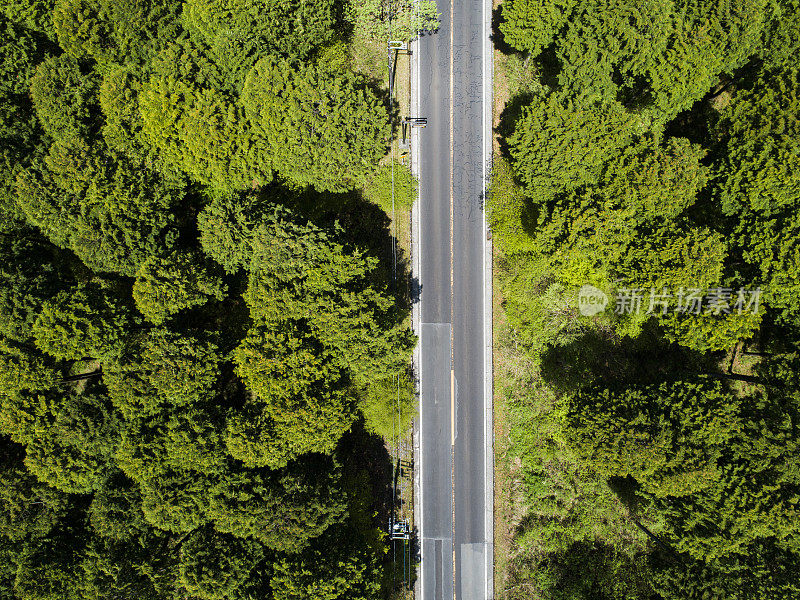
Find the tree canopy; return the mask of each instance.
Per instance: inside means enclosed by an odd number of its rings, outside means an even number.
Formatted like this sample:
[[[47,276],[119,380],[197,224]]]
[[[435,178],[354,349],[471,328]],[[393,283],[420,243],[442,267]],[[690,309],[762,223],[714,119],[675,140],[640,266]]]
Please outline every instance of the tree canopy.
[[[388,239],[387,214],[366,197],[387,154],[394,131],[385,83],[362,73],[354,56],[367,41],[353,31],[349,7],[332,0],[229,0],[162,2],[154,0],[7,0],[0,11],[0,425],[0,597],[11,600],[136,599],[363,598],[388,597],[394,585],[384,572],[392,567],[381,532],[390,503],[385,447],[371,432],[381,432],[386,381],[404,380],[404,423],[415,400],[407,375],[413,343],[402,291],[388,287],[389,255],[377,249]],[[415,181],[406,177],[406,196],[413,195]],[[329,561],[318,565],[323,547]]]
[[[793,62],[800,9],[796,1],[749,1],[505,0],[500,7],[499,82],[511,94],[500,117],[500,156],[495,158],[488,206],[502,306],[497,324],[496,401],[508,430],[507,455],[498,461],[499,476],[511,483],[502,500],[525,516],[503,526],[514,539],[504,551],[516,557],[506,572],[505,597],[563,599],[791,598],[797,595],[798,535],[795,504],[800,496],[797,458],[797,328],[798,72]]]

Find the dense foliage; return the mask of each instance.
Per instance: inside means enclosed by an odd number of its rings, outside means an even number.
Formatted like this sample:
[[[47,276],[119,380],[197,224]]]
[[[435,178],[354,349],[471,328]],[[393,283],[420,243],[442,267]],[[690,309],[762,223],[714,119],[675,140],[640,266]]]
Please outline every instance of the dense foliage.
[[[510,410],[514,454],[520,458],[526,499],[505,592],[507,598],[751,599],[797,597],[800,554],[798,426],[800,422],[798,256],[800,73],[796,66],[800,5],[793,1],[627,1],[504,0],[499,25],[507,50],[503,72],[514,95],[501,116],[502,151],[494,167],[490,208],[507,323],[502,348],[516,367],[505,367],[498,380]]]
[[[406,372],[415,339],[405,324],[407,308],[402,286],[391,282],[385,212],[385,157],[393,134],[385,88],[352,67],[353,40],[376,36],[377,17],[335,0],[34,0],[6,0],[0,18],[0,404],[0,597],[19,600],[120,599],[371,599],[386,595],[389,569],[382,528],[391,502],[383,441],[376,437],[396,422],[398,397],[406,423],[415,392]],[[403,206],[416,187],[412,176],[401,170]]]

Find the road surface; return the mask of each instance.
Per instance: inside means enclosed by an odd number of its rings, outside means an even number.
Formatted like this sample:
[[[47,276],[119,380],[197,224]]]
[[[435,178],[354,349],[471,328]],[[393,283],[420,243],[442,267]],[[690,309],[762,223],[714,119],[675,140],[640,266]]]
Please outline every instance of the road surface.
[[[427,118],[427,127],[419,132],[417,165],[420,177],[419,225],[420,345],[418,357],[420,369],[419,513],[421,546],[420,592],[423,600],[483,600],[492,598],[492,498],[490,322],[487,288],[490,279],[484,206],[489,140],[491,77],[489,31],[492,5],[484,0],[439,0],[442,23],[437,34],[422,36],[415,48],[419,115]]]

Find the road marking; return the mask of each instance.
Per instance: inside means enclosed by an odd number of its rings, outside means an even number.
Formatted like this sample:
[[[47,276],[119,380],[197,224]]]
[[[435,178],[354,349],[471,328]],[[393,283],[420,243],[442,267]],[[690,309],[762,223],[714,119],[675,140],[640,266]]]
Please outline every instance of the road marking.
[[[493,345],[492,334],[493,328],[492,315],[493,311],[492,298],[492,271],[491,242],[487,241],[488,233],[486,210],[489,199],[489,180],[492,172],[486,173],[492,161],[493,145],[492,135],[493,99],[492,91],[493,73],[493,50],[490,43],[491,35],[491,0],[483,0],[482,63],[482,91],[483,99],[482,122],[484,202],[483,213],[483,300],[484,328],[483,334],[484,395],[484,496],[485,500],[484,531],[486,545],[484,559],[485,568],[484,572],[485,600],[494,600],[494,572],[493,567],[494,517],[493,428],[493,374],[492,370],[493,356],[492,351]]]
[[[454,446],[455,442],[455,426],[456,428],[455,419],[455,373],[454,369],[451,369],[451,383],[450,387],[451,391],[451,405],[450,409],[451,417],[451,446]]]
[[[450,0],[450,37],[449,60],[450,77],[449,104],[449,151],[449,199],[450,221],[450,277],[451,323],[455,325],[454,314],[455,299],[454,294],[454,151],[454,29],[454,0]],[[451,458],[452,462],[451,467],[452,528],[453,548],[452,576],[453,580],[453,599],[457,600],[456,595],[457,586],[456,579],[455,522],[455,435],[455,393],[454,350],[455,346],[453,334],[454,327],[451,327]]]

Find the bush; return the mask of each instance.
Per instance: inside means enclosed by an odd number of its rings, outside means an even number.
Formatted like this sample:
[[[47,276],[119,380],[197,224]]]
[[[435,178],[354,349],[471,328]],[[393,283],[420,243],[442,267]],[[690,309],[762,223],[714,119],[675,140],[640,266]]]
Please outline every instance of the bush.
[[[392,198],[392,165],[383,165],[378,169],[365,190],[365,197],[383,209],[391,217],[393,207]],[[417,193],[417,180],[406,165],[394,164],[394,210],[410,210]]]

